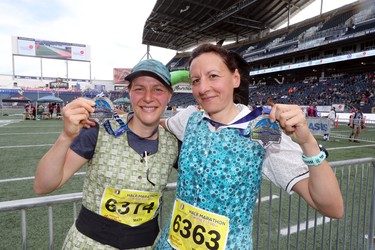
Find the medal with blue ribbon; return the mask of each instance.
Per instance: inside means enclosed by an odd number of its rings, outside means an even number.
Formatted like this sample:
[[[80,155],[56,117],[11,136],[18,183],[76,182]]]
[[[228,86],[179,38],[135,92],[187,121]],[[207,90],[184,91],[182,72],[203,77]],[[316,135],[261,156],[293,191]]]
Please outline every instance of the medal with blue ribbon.
[[[100,125],[102,125],[108,121],[114,118],[114,108],[112,102],[108,99],[110,98],[105,97],[103,93],[97,95],[94,99],[95,105],[95,110],[94,112],[90,114],[90,118],[97,122]]]

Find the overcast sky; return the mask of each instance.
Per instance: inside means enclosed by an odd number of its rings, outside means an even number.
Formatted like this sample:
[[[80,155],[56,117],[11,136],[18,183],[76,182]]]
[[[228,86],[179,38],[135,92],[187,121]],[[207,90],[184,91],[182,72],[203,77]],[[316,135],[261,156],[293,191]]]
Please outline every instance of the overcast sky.
[[[117,0],[98,1],[86,0],[51,0],[47,1],[37,0],[0,0],[0,74],[12,74],[12,55],[11,36],[25,37],[55,41],[83,44],[91,46],[91,79],[113,80],[113,68],[131,68],[142,59],[146,58],[146,45],[142,45],[142,34],[145,21],[150,14],[156,0],[137,0],[133,1]],[[42,69],[44,77],[66,77],[67,69],[65,60],[55,60],[43,59],[42,61],[38,58],[16,56],[14,59],[15,73],[22,75],[40,76]],[[68,61],[68,78],[89,78],[90,66],[87,62],[74,62]],[[151,47],[150,53],[152,58],[160,60],[165,64],[175,55],[175,51],[155,47]],[[321,0],[317,1],[305,12],[296,17],[296,21],[319,14]],[[324,0],[324,12],[354,1],[355,0]]]

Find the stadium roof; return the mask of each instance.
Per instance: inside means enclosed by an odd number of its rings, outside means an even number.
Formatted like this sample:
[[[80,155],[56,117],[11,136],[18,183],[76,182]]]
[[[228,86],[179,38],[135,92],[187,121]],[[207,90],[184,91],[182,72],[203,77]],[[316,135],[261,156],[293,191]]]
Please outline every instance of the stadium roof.
[[[153,9],[144,26],[142,44],[166,48],[179,51],[184,51],[191,48],[202,42],[217,42],[225,40],[228,41],[241,41],[261,32],[276,28],[284,22],[295,15],[315,0],[208,0],[204,1],[196,0],[157,0]]]

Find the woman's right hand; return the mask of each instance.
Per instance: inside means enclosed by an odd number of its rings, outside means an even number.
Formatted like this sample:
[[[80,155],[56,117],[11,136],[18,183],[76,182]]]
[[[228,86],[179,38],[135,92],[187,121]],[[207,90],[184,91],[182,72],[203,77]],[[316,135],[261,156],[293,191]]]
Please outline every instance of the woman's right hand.
[[[63,113],[64,127],[64,135],[70,138],[74,138],[79,134],[81,127],[88,127],[95,126],[95,122],[89,119],[90,113],[94,112],[95,101],[80,97],[69,103],[64,107],[62,113]]]

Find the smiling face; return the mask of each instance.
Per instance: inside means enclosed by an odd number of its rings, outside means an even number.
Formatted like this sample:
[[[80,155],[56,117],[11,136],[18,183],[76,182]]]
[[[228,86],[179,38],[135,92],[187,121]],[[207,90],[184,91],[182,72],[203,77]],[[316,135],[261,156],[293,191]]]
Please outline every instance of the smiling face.
[[[193,59],[190,65],[190,75],[192,82],[192,91],[195,98],[203,108],[212,118],[217,117],[221,117],[230,113],[233,108],[233,94],[234,88],[238,87],[240,83],[240,76],[237,69],[233,72],[231,72],[226,65],[221,57],[217,54],[212,52],[204,53]]]
[[[158,126],[160,118],[164,111],[172,96],[172,94],[163,83],[156,79],[152,77],[148,76],[139,76],[132,81],[129,91],[130,100],[134,111],[134,128],[154,127]]]

